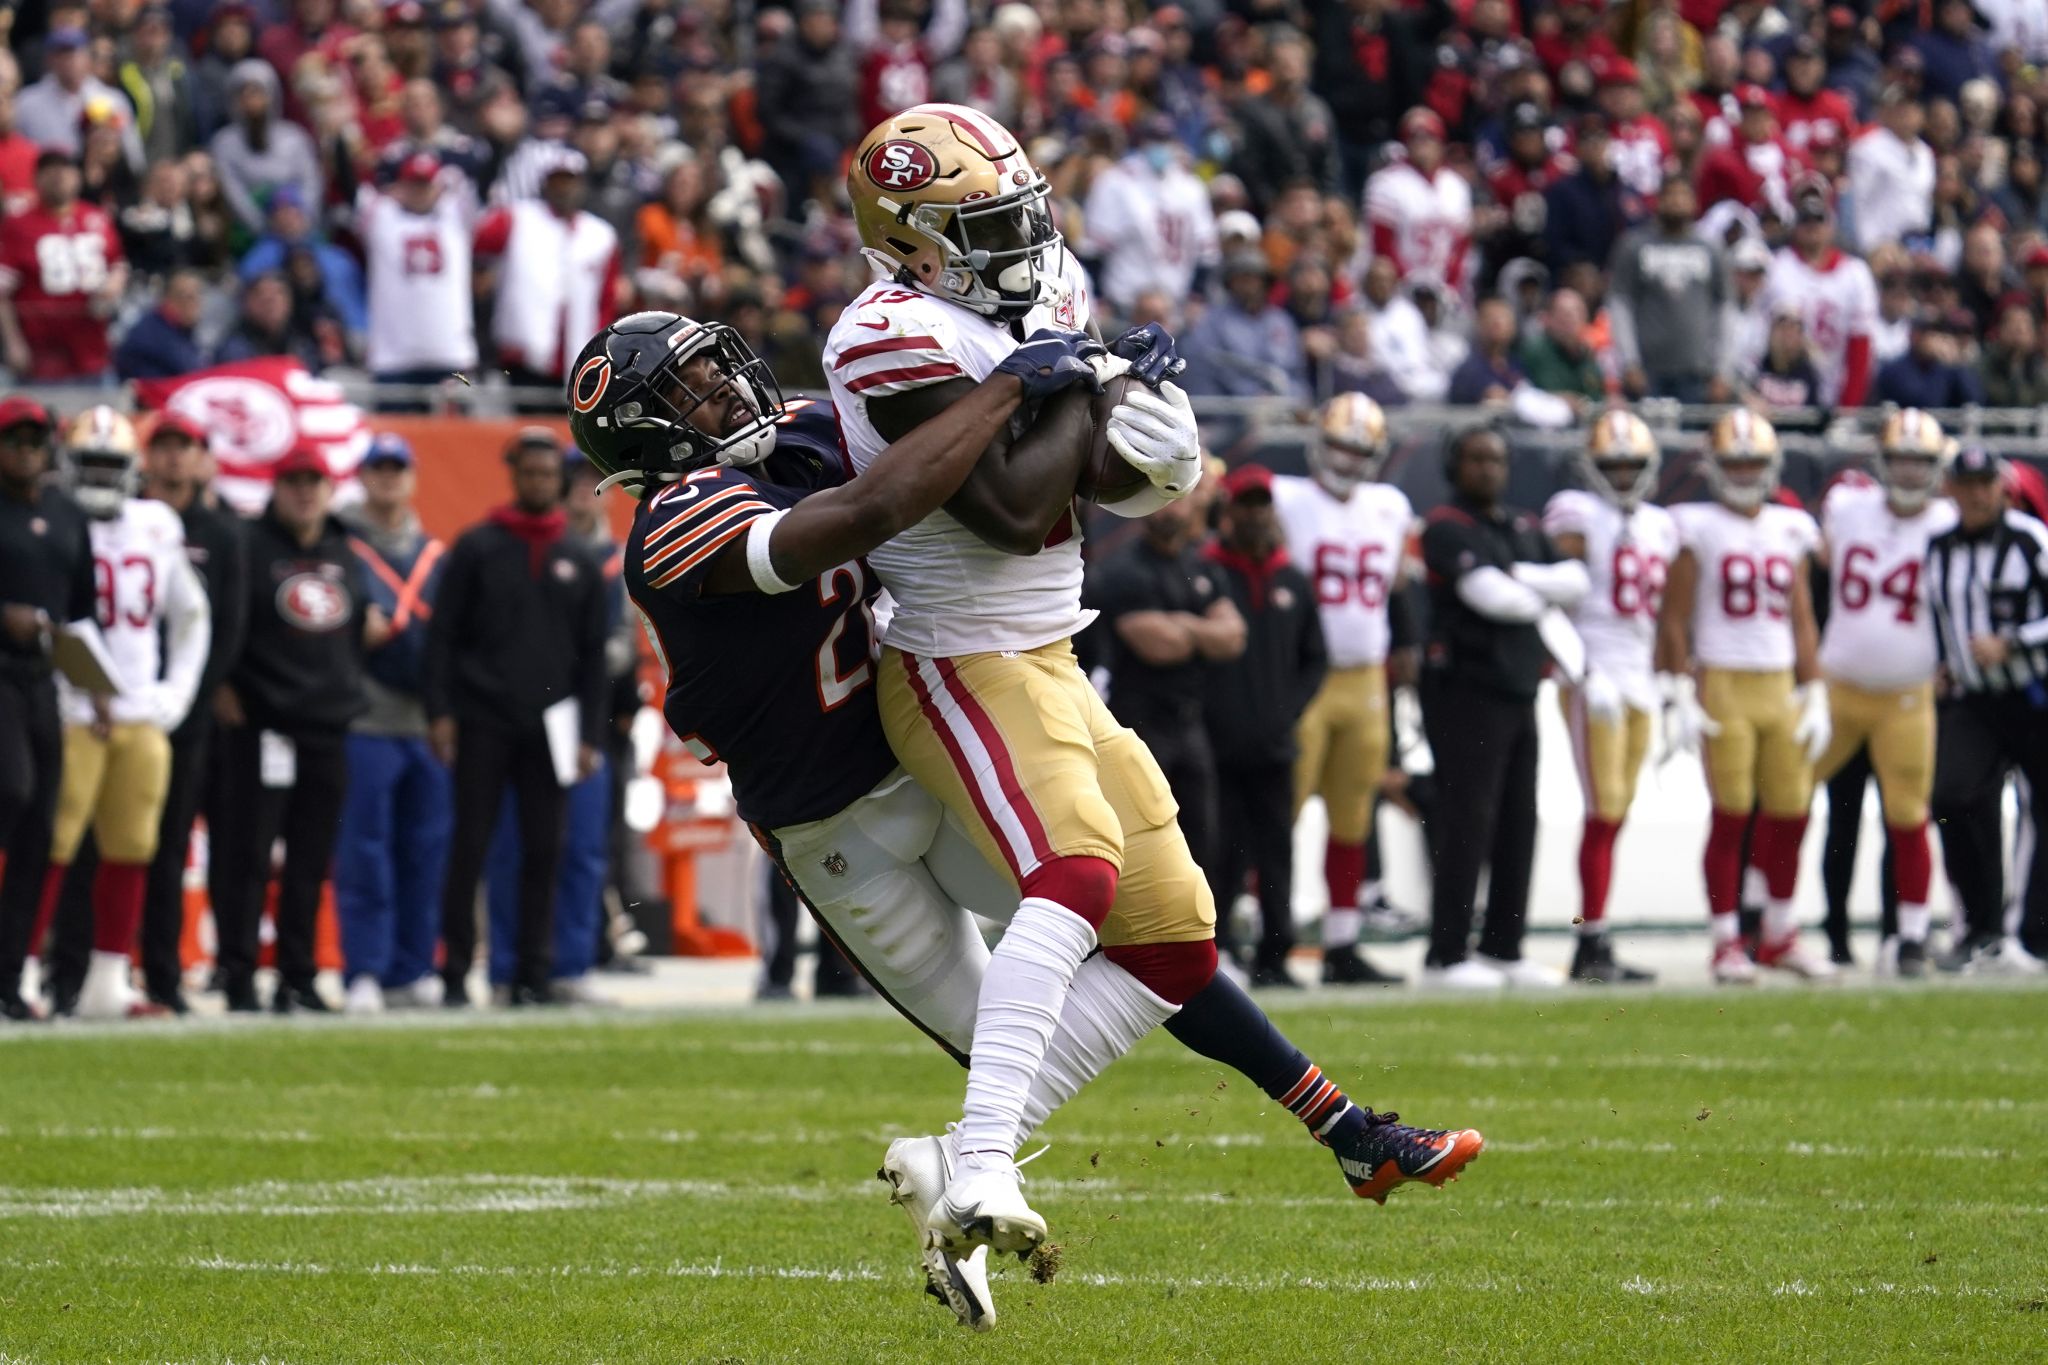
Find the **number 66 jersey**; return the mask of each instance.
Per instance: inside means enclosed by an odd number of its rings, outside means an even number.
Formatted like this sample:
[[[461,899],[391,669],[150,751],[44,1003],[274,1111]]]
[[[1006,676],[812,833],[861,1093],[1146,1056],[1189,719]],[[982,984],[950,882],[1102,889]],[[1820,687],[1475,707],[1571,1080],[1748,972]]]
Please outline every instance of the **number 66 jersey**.
[[[1758,673],[1791,672],[1797,659],[1789,603],[1795,580],[1818,541],[1820,530],[1806,511],[1768,501],[1750,517],[1714,501],[1672,507],[1682,547],[1691,551],[1698,566],[1693,652],[1705,669]]]
[[[1338,499],[1311,478],[1281,474],[1273,479],[1273,496],[1290,560],[1315,583],[1321,622],[1333,670],[1383,664],[1389,653],[1388,593],[1399,573],[1415,514],[1406,495],[1389,483],[1361,482],[1347,499]]]

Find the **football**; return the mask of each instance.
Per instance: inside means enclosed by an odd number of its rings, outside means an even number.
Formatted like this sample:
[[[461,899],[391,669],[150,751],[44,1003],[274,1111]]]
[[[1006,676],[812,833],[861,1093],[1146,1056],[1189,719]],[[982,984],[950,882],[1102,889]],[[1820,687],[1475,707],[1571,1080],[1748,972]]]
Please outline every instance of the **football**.
[[[1069,388],[1050,401],[1040,419],[1073,427],[1076,440],[1086,442],[1086,451],[1076,485],[1076,495],[1102,505],[1117,503],[1148,483],[1144,475],[1120,457],[1107,441],[1107,425],[1110,415],[1132,384],[1140,382],[1128,374],[1112,378],[1101,393],[1094,393],[1079,385]]]

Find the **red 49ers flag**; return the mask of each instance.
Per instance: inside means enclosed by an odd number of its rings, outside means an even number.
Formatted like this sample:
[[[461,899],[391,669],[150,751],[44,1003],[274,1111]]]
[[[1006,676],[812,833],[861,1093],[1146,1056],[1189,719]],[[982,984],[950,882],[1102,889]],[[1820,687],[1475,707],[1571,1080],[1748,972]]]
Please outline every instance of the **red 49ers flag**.
[[[258,513],[269,499],[273,465],[301,435],[319,447],[338,481],[351,479],[370,438],[361,410],[348,401],[339,385],[313,377],[297,359],[268,357],[217,366],[175,378],[135,381],[138,402],[145,408],[179,412],[205,428],[220,471],[216,486],[224,498],[245,514]]]

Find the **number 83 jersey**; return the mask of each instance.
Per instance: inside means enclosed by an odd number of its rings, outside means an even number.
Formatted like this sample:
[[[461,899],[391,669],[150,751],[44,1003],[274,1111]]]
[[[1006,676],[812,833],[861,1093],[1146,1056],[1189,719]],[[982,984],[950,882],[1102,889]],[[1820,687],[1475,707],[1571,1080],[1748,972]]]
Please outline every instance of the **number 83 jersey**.
[[[1590,590],[1571,614],[1585,645],[1590,665],[1615,680],[1632,706],[1645,711],[1657,710],[1653,663],[1656,623],[1669,566],[1679,550],[1679,532],[1670,511],[1647,503],[1626,512],[1604,497],[1573,488],[1554,494],[1544,510],[1544,529],[1553,539],[1570,534],[1583,537]]]
[[[1311,478],[1283,475],[1273,478],[1274,507],[1282,524],[1290,561],[1314,582],[1331,668],[1341,669],[1383,664],[1389,654],[1388,592],[1400,570],[1414,513],[1407,496],[1389,483],[1361,483],[1346,500],[1336,498]]]
[[[1819,654],[1822,671],[1830,678],[1873,691],[1895,690],[1924,684],[1934,676],[1937,662],[1936,643],[1923,590],[1923,568],[1930,539],[1956,524],[1953,503],[1936,499],[1911,516],[1895,516],[1881,487],[1838,484],[1823,502],[1821,524],[1828,550],[1831,579],[1828,612]]]
[[[1715,502],[1681,504],[1671,509],[1683,548],[1692,551],[1698,568],[1694,622],[1694,651],[1699,663],[1708,668],[1742,672],[1791,671],[1796,661],[1789,600],[1797,577],[1818,541],[1819,527],[1807,512],[1771,501],[1751,518]]]

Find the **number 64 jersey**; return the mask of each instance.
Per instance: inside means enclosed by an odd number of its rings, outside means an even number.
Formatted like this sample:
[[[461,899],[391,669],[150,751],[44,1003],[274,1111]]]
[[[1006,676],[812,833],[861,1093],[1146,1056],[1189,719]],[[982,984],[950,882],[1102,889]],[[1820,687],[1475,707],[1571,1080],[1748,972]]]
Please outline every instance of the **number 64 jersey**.
[[[1339,500],[1310,478],[1282,474],[1273,479],[1274,508],[1281,522],[1290,560],[1314,582],[1331,669],[1344,669],[1383,664],[1389,655],[1390,636],[1387,600],[1391,584],[1397,579],[1415,516],[1407,496],[1391,484],[1362,482],[1347,499]]]
[[[1679,550],[1679,529],[1670,511],[1647,503],[1626,512],[1609,500],[1586,490],[1570,489],[1555,494],[1544,509],[1544,529],[1550,536],[1575,535],[1582,537],[1591,589],[1570,614],[1586,647],[1589,666],[1614,679],[1631,708],[1653,714],[1659,709],[1653,666],[1656,624],[1669,567]]]
[[[1913,515],[1901,517],[1891,512],[1883,487],[1840,484],[1830,491],[1823,503],[1821,525],[1828,549],[1831,578],[1829,608],[1818,657],[1825,676],[1871,691],[1890,691],[1919,686],[1933,678],[1937,663],[1936,644],[1923,589],[1923,568],[1930,539],[1956,524],[1953,503],[1934,500]]]
[[[1693,552],[1698,567],[1693,651],[1702,667],[1733,672],[1788,673],[1795,666],[1796,652],[1789,598],[1806,559],[1818,543],[1819,528],[1807,512],[1770,501],[1749,517],[1714,501],[1672,507],[1682,547]]]

